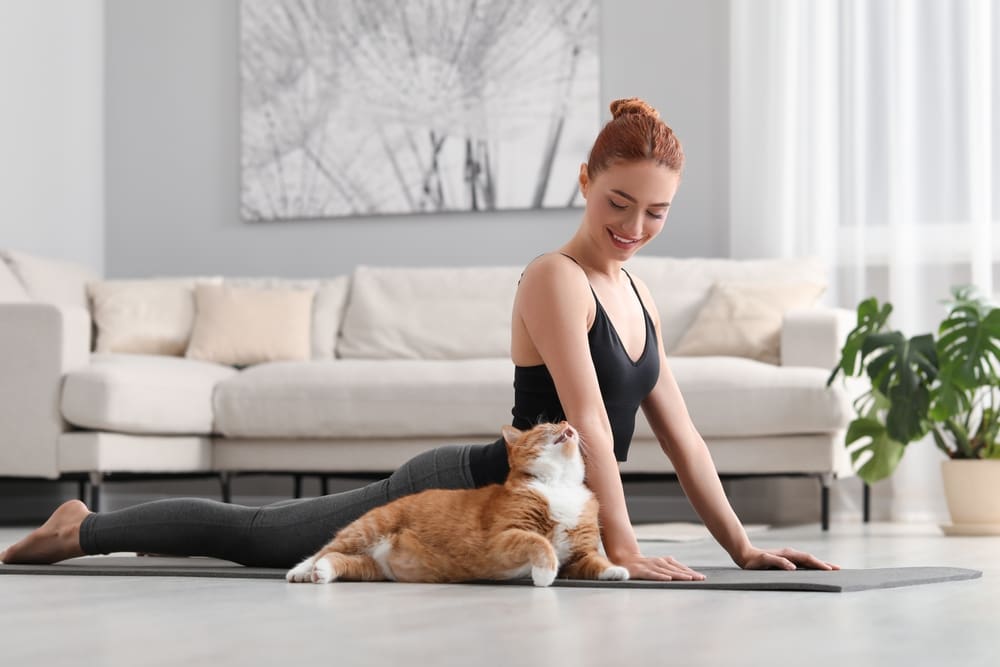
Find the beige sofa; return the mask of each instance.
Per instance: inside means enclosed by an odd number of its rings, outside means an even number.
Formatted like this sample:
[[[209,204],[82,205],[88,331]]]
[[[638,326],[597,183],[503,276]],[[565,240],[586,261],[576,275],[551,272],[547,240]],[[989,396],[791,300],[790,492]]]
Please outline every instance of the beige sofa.
[[[124,475],[220,474],[224,482],[232,473],[279,472],[328,475],[389,472],[414,454],[445,443],[490,443],[510,416],[513,368],[508,357],[510,308],[520,269],[515,267],[463,268],[358,268],[350,275],[315,281],[202,277],[107,282],[76,265],[11,251],[0,251],[0,477],[66,478],[83,475],[94,485]],[[818,306],[786,310],[780,317],[780,365],[730,355],[676,356],[670,354],[701,315],[715,285],[771,285],[824,281],[824,268],[813,260],[736,260],[641,257],[629,265],[651,288],[664,322],[664,344],[690,412],[722,475],[809,475],[821,480],[824,529],[828,521],[828,488],[835,479],[853,474],[842,436],[852,410],[844,388],[824,386],[852,320],[851,312]],[[196,318],[195,291],[198,284],[312,290],[306,359],[251,364],[245,368],[182,356]],[[621,470],[628,475],[667,475],[673,470],[640,414],[630,455]],[[174,355],[113,351],[143,349],[162,332],[156,346]]]

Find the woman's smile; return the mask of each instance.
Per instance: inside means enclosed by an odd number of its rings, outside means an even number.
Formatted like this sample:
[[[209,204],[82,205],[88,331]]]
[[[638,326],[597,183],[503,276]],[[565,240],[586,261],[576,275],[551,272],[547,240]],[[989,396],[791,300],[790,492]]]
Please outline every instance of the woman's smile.
[[[619,248],[624,249],[633,249],[643,238],[633,238],[620,235],[609,229],[608,228],[608,233],[614,245]]]

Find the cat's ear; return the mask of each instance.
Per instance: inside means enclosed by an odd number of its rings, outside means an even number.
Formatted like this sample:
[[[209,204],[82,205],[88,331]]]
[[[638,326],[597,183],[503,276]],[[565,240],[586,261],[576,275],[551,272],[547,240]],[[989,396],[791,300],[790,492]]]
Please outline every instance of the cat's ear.
[[[523,432],[514,427],[509,425],[504,425],[502,428],[502,435],[507,444],[514,445],[519,440]]]

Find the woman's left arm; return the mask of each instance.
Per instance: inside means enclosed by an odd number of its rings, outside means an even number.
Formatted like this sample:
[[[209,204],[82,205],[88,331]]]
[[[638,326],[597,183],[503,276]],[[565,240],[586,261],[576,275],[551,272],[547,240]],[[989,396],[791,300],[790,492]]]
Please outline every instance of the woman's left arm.
[[[660,358],[660,372],[657,384],[642,404],[643,411],[654,434],[673,466],[683,490],[697,513],[713,536],[739,566],[745,569],[794,569],[798,566],[819,569],[840,569],[807,553],[788,548],[764,550],[753,546],[726,496],[717,471],[706,444],[691,420],[681,393],[668,364],[663,346],[659,316],[647,289],[639,283],[644,302],[654,319]]]

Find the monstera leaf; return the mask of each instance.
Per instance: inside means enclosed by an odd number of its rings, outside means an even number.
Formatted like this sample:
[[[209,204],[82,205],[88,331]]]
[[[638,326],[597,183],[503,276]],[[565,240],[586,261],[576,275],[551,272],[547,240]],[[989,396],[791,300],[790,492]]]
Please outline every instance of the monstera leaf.
[[[860,417],[851,422],[846,432],[845,443],[848,447],[868,437],[868,441],[851,450],[852,461],[859,477],[870,484],[890,476],[897,466],[905,450],[905,445],[890,436],[885,425],[876,419],[869,417]],[[858,468],[858,461],[867,451],[872,455]]]
[[[940,364],[940,384],[931,413],[932,418],[940,422],[970,409],[977,389],[992,382],[996,376],[996,369],[1000,367],[1000,310],[989,308],[979,301],[970,299],[962,293],[956,293],[958,299],[939,328],[939,338],[936,348]]]
[[[884,327],[892,310],[891,304],[879,305],[878,300],[873,297],[861,302],[857,309],[857,326],[849,333],[842,350],[842,356],[839,363],[833,370],[827,381],[827,387],[831,384],[839,372],[843,372],[847,376],[855,376],[860,372],[858,368],[858,358],[867,336],[880,332]]]
[[[897,331],[871,334],[863,340],[861,347],[862,364],[866,367],[873,389],[889,399],[890,403],[885,419],[888,436],[899,443],[906,443],[923,437],[927,432],[927,420],[931,397],[929,388],[937,376],[937,357],[933,336],[926,334],[907,339]]]

